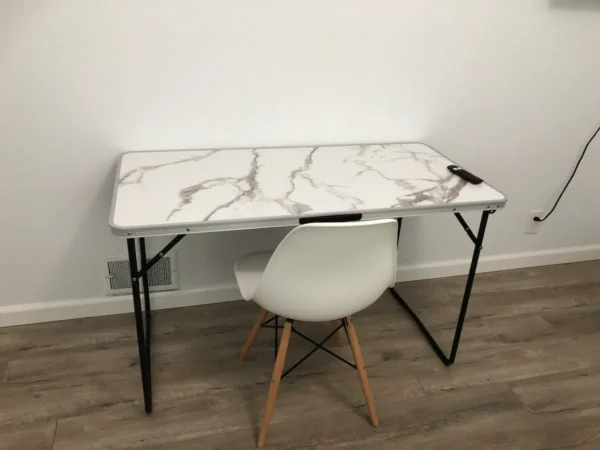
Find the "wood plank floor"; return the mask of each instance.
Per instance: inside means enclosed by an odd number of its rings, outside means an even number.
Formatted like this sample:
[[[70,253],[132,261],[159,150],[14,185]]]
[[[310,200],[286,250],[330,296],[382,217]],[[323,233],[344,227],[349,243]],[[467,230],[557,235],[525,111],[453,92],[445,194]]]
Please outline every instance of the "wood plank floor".
[[[396,449],[451,450],[512,449],[535,450],[566,449],[600,449],[600,261],[482,274],[477,279],[456,365],[449,369],[441,364],[404,311],[388,294],[354,318],[382,425],[377,430],[370,425],[357,374],[340,362],[319,351],[283,381],[267,441],[267,448],[326,449]],[[245,363],[238,363],[239,352],[259,310],[252,302],[230,303],[155,312],[153,354],[154,414],[144,415],[133,318],[130,314],[0,329],[0,450],[173,449],[253,449],[273,364],[273,330],[263,330]],[[398,284],[397,289],[449,348],[465,277]],[[287,362],[293,362],[311,347],[293,335]],[[298,324],[298,328],[318,338],[330,332],[330,324]],[[351,359],[348,344],[339,353]]]

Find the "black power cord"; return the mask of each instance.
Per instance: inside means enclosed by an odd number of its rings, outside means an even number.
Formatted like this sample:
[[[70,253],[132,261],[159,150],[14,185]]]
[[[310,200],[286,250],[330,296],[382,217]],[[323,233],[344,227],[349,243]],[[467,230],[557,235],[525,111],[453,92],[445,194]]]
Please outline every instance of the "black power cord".
[[[583,151],[568,181],[559,196],[550,212],[543,218],[538,217],[534,217],[534,222],[543,222],[550,217],[557,207],[559,203],[565,192],[569,186],[575,175],[588,149],[588,148],[600,131],[600,126],[595,132],[589,140],[585,146]]]

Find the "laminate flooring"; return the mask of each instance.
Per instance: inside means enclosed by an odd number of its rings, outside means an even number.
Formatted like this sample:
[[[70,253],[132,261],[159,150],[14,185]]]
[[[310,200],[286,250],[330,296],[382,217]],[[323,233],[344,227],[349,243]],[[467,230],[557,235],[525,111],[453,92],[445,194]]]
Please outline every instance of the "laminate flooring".
[[[453,450],[512,449],[535,450],[566,449],[588,450],[600,448],[600,261],[481,274],[477,277],[456,364],[447,368],[439,361],[409,317],[388,293],[354,319],[381,422],[378,429],[371,427],[356,372],[323,352],[317,352],[282,381],[265,448],[284,449],[394,449]],[[253,449],[272,371],[274,330],[263,329],[245,363],[238,363],[239,353],[259,310],[255,304],[243,301],[154,312],[153,359],[154,413],[144,415],[133,315],[127,314],[0,329],[0,450],[176,449]],[[465,276],[398,284],[396,288],[449,349],[459,308]],[[293,334],[288,355],[288,365],[304,355],[312,346]],[[330,332],[330,324],[297,324],[299,329],[319,340]],[[335,350],[348,359],[353,358],[348,345]]]

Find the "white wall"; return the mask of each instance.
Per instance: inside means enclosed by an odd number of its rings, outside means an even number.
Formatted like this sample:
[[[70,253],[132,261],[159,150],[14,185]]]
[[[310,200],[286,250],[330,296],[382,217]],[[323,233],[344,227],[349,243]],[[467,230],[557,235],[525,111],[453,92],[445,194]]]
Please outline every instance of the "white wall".
[[[491,218],[485,254],[506,261],[507,268],[521,264],[512,253],[533,252],[569,254],[600,255],[600,205],[596,198],[600,187],[600,140],[594,145],[558,211],[536,236],[522,234],[526,212],[548,206],[592,129],[600,123],[600,2],[595,0],[465,0],[450,2],[435,0],[177,0],[169,1],[123,0],[5,0],[0,3],[0,182],[1,232],[0,306],[6,314],[35,309],[38,315],[27,319],[5,319],[5,323],[63,317],[45,314],[44,307],[103,301],[103,259],[125,253],[125,242],[111,235],[107,223],[116,156],[127,150],[411,140],[423,140],[455,158],[509,195],[509,207]],[[179,248],[182,289],[232,282],[231,265],[237,255],[254,248],[273,247],[285,230],[186,237]],[[445,261],[469,257],[469,243],[451,217],[411,220],[405,224],[401,264],[454,265]]]

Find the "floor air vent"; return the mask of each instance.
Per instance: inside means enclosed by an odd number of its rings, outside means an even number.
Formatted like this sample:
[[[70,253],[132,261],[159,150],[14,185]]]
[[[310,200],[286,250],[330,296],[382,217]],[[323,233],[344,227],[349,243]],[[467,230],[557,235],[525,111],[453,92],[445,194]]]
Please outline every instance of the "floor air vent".
[[[149,281],[150,292],[175,290],[179,288],[176,258],[176,253],[171,253],[158,261],[149,271],[148,279]],[[129,260],[121,258],[111,258],[106,260],[105,267],[105,286],[107,295],[118,295],[129,294],[132,292],[129,265]],[[141,286],[142,291],[144,286]]]

